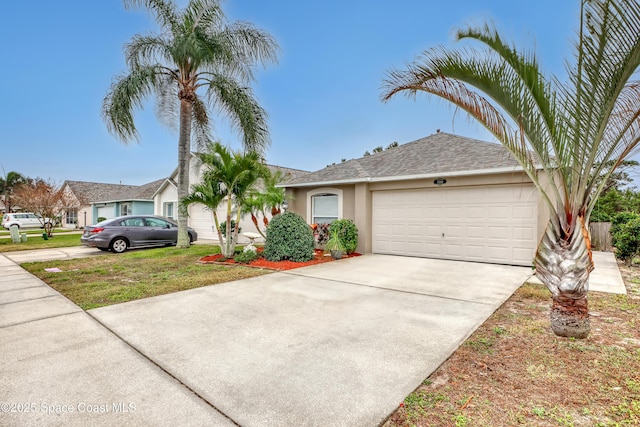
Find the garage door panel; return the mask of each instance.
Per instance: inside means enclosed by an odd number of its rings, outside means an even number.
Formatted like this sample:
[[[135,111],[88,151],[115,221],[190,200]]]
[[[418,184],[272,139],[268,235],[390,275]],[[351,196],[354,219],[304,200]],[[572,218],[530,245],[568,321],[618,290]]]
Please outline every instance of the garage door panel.
[[[537,245],[537,198],[533,185],[506,185],[502,186],[446,188],[394,191],[377,191],[373,193],[373,252],[381,253],[511,264],[530,265]]]
[[[485,227],[481,226],[471,225],[467,227],[467,231],[466,235],[468,239],[482,239],[486,237],[486,231]]]

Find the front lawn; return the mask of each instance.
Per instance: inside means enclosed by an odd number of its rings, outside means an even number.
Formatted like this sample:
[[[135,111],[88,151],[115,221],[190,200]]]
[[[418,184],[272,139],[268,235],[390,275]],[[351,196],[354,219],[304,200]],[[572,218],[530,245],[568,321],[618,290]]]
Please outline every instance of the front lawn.
[[[204,256],[219,252],[219,246],[201,245],[193,245],[189,249],[163,248],[132,251],[121,254],[108,253],[88,258],[70,260],[24,263],[21,266],[44,281],[85,310],[118,303],[256,276],[269,273],[264,270],[239,266],[206,265],[196,262]],[[47,272],[44,268],[59,268],[62,272]]]
[[[42,237],[42,231],[38,235],[29,235],[26,243],[13,243],[10,238],[0,238],[0,252],[7,252],[40,249],[79,246],[81,234],[55,234],[47,240]]]

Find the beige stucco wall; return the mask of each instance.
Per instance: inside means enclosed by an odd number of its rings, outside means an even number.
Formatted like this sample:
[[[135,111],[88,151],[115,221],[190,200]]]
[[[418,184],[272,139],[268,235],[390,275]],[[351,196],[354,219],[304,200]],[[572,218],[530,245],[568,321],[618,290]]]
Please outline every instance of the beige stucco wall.
[[[439,187],[434,182],[434,178],[428,179],[361,183],[349,185],[325,186],[322,189],[340,189],[343,193],[343,201],[342,218],[352,219],[358,228],[359,234],[359,243],[357,251],[363,253],[372,253],[372,192],[386,190],[426,189]],[[527,183],[531,182],[524,172],[511,172],[507,173],[451,177],[446,177],[446,187],[484,186]],[[287,188],[293,198],[290,202],[290,209],[303,217],[307,222],[311,221],[308,204],[309,200],[309,195],[320,187]],[[539,212],[537,228],[538,240],[542,237],[549,219],[549,212],[547,206],[542,200],[540,195],[536,192]]]

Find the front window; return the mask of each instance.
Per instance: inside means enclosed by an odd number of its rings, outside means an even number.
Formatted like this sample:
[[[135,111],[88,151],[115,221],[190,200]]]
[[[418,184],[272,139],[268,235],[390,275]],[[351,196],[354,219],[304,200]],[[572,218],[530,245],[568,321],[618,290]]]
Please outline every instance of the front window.
[[[339,218],[338,194],[320,194],[312,197],[312,222],[317,224],[330,223]]]
[[[131,208],[129,203],[124,203],[126,204],[122,204],[120,210],[121,208],[121,214],[122,216],[131,214]]]
[[[174,214],[174,203],[172,202],[166,202],[168,203],[164,203],[163,212],[163,216],[170,219],[175,219]]]
[[[78,210],[76,209],[68,209],[66,212],[66,216],[65,223],[69,225],[73,225],[77,224],[78,218]]]

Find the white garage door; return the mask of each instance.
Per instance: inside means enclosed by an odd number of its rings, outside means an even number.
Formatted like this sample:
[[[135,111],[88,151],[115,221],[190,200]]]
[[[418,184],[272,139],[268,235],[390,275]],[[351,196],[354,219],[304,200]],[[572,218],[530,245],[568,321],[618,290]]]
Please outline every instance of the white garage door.
[[[377,253],[530,266],[537,246],[537,197],[535,188],[531,185],[510,185],[502,186],[465,187],[373,192],[373,252]]]
[[[111,205],[107,206],[102,206],[97,208],[97,211],[98,217],[104,217],[102,218],[110,219],[115,217],[115,206]]]

